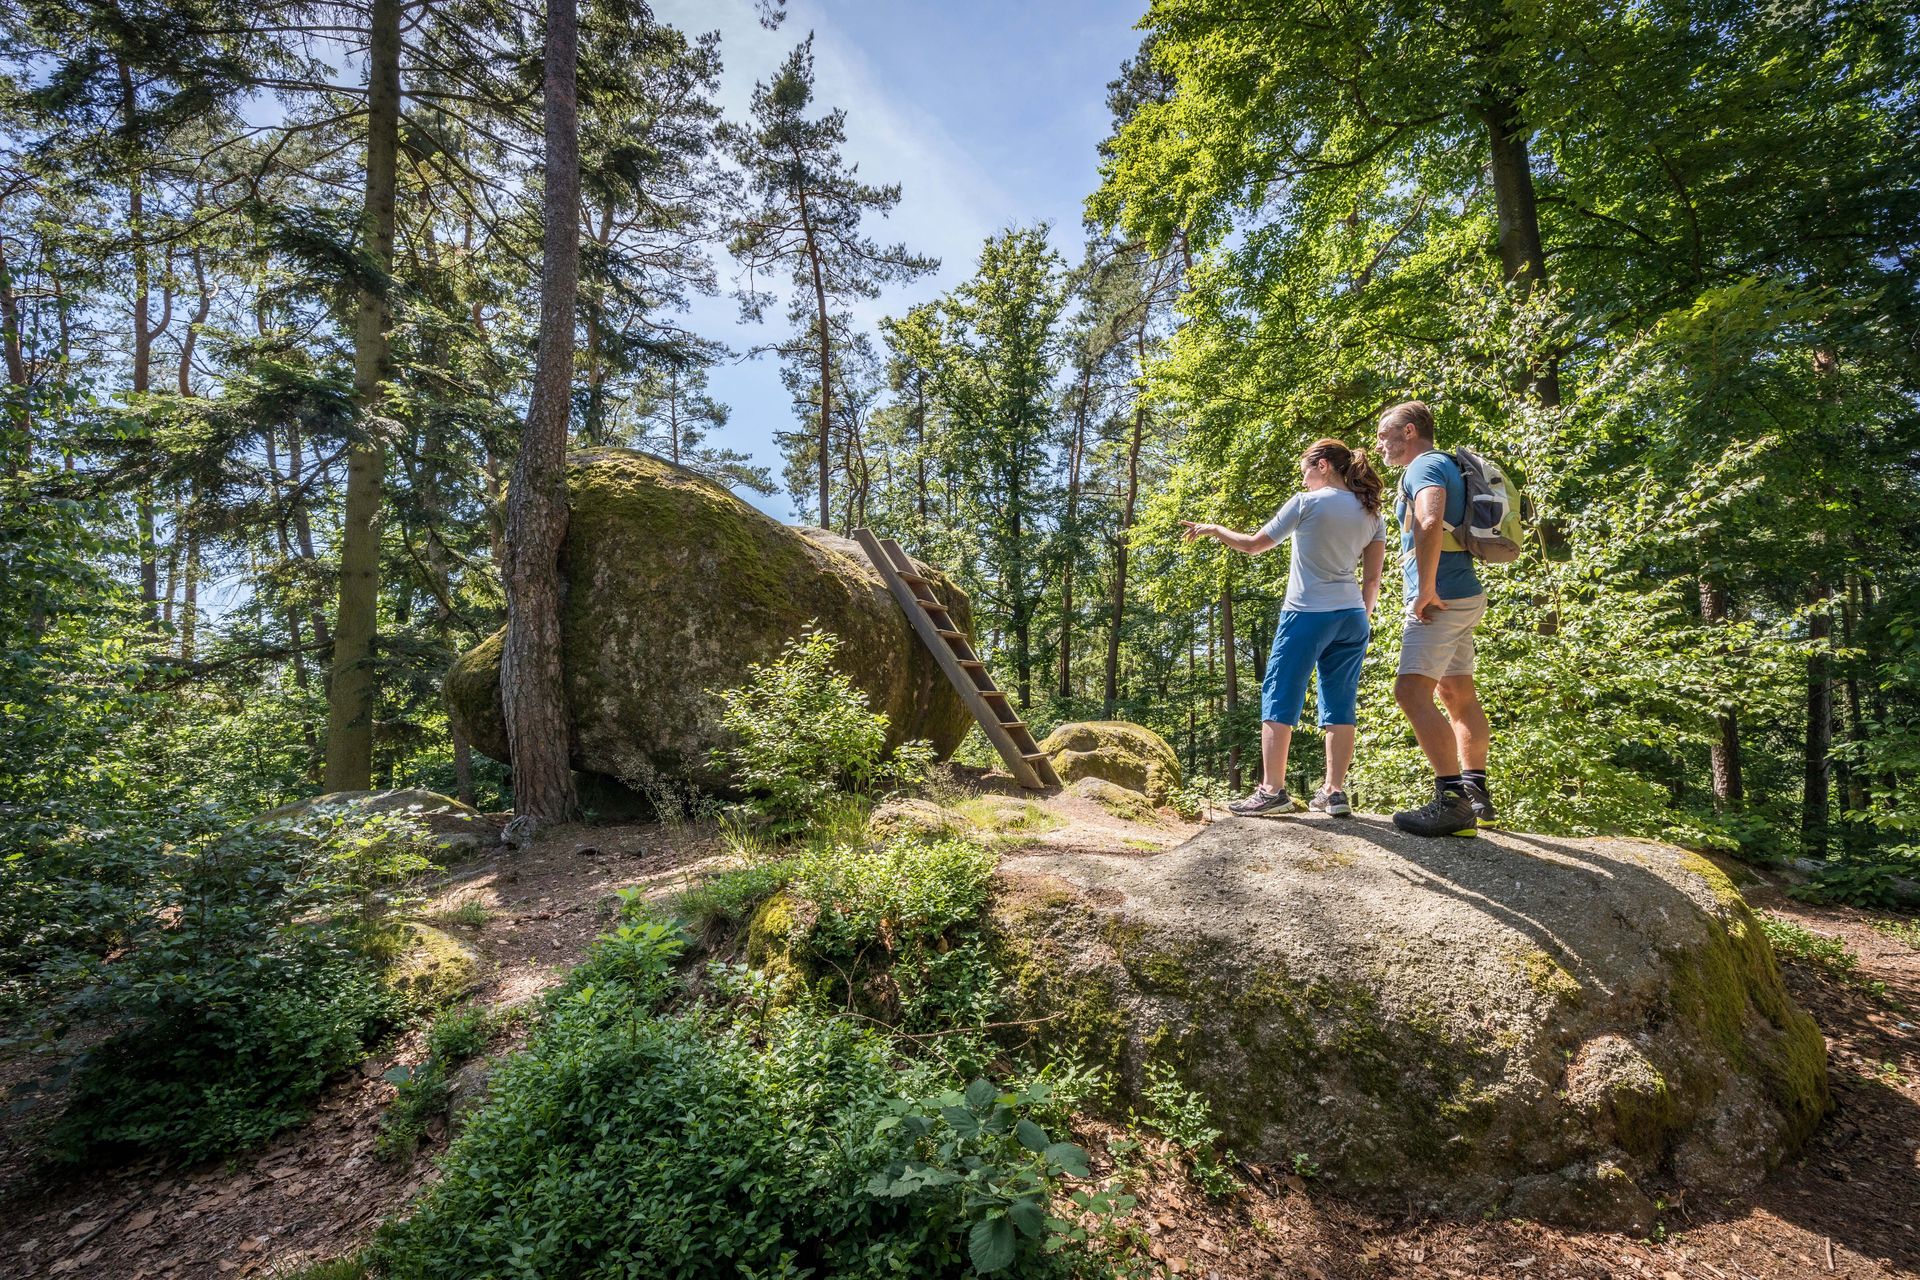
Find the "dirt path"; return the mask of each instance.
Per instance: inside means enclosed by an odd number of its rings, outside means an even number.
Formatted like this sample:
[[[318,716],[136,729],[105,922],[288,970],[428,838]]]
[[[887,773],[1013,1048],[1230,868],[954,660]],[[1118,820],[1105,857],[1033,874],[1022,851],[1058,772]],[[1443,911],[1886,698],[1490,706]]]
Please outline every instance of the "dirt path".
[[[1399,1221],[1352,1210],[1291,1169],[1243,1169],[1247,1188],[1227,1203],[1207,1202],[1179,1172],[1177,1154],[1150,1141],[1132,1159],[1142,1206],[1131,1223],[1145,1261],[1158,1274],[1265,1280],[1269,1277],[1633,1277],[1648,1280],[1781,1280],[1786,1277],[1920,1277],[1920,952],[1871,926],[1872,912],[1801,906],[1764,883],[1747,888],[1752,905],[1846,942],[1860,960],[1850,981],[1812,965],[1787,964],[1788,984],[1827,1034],[1836,1108],[1804,1156],[1755,1193],[1731,1204],[1673,1206],[1661,1240],[1563,1232],[1527,1223]],[[43,1181],[14,1162],[0,1166],[0,1277],[140,1278],[265,1275],[350,1252],[425,1182],[444,1135],[432,1134],[411,1163],[385,1163],[372,1151],[392,1089],[380,1073],[421,1056],[415,1033],[328,1090],[311,1122],[233,1164],[176,1170],[151,1161],[65,1181]],[[560,829],[519,855],[456,869],[428,910],[443,913],[470,901],[484,924],[445,926],[477,944],[490,963],[484,1001],[524,1001],[552,984],[605,923],[608,898],[628,885],[668,894],[720,853],[711,832],[646,824]],[[1073,849],[1152,856],[1197,829],[1167,817],[1146,826],[1112,816],[1084,797],[1061,795],[1045,803],[1060,825],[1018,837],[1056,852]],[[1105,1140],[1119,1131],[1097,1125],[1081,1135],[1106,1173]]]

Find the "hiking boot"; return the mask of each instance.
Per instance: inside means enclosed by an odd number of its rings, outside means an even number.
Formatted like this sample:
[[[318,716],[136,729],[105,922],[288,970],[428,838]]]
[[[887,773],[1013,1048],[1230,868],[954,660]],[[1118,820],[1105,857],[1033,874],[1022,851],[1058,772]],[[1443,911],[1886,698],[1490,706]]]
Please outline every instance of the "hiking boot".
[[[1276,792],[1271,792],[1258,788],[1247,797],[1228,806],[1229,811],[1240,816],[1268,816],[1295,812],[1299,807],[1297,803],[1284,788]]]
[[[1396,813],[1392,820],[1400,830],[1423,837],[1453,836],[1477,836],[1477,822],[1474,810],[1464,791],[1455,783],[1436,793],[1436,798],[1420,808]]]
[[[1489,824],[1495,821],[1498,815],[1487,787],[1469,780],[1463,780],[1461,786],[1478,822],[1484,824]]]
[[[1344,791],[1331,789],[1322,785],[1310,800],[1308,807],[1311,811],[1324,813],[1334,816],[1349,816],[1352,811]]]

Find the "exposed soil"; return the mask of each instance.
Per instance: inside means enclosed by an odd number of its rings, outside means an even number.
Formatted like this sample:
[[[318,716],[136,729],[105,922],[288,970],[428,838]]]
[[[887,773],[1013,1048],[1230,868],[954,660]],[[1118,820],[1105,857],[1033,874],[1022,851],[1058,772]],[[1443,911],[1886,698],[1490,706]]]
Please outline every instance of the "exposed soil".
[[[1560,1231],[1527,1223],[1415,1221],[1356,1211],[1293,1169],[1240,1167],[1244,1190],[1224,1201],[1209,1201],[1184,1174],[1180,1154],[1151,1138],[1128,1158],[1139,1207],[1123,1226],[1140,1274],[1222,1277],[1621,1277],[1774,1280],[1781,1277],[1920,1277],[1920,954],[1870,925],[1876,913],[1802,906],[1761,881],[1746,887],[1750,902],[1816,932],[1843,938],[1860,960],[1851,978],[1795,963],[1785,967],[1790,988],[1826,1032],[1836,1108],[1803,1156],[1757,1191],[1732,1203],[1670,1205],[1659,1240]],[[326,1091],[311,1122],[238,1161],[183,1169],[152,1161],[76,1176],[50,1177],[30,1164],[32,1120],[9,1116],[0,1139],[0,1276],[175,1277],[268,1275],[352,1251],[426,1182],[445,1135],[435,1132],[412,1162],[382,1162],[372,1151],[392,1090],[381,1073],[421,1057],[421,1036],[409,1035]],[[427,909],[436,914],[475,900],[490,913],[483,926],[444,925],[477,945],[489,961],[482,1001],[520,1002],[551,986],[604,926],[613,891],[637,885],[651,895],[670,893],[721,855],[711,829],[638,824],[555,829],[529,849],[454,870]],[[1167,815],[1145,826],[1116,818],[1082,797],[1057,795],[1045,803],[1064,823],[1026,838],[1049,847],[1151,856],[1196,829]],[[1116,1173],[1106,1143],[1124,1135],[1109,1125],[1088,1125],[1080,1134],[1102,1178]],[[990,791],[998,779],[970,779]]]

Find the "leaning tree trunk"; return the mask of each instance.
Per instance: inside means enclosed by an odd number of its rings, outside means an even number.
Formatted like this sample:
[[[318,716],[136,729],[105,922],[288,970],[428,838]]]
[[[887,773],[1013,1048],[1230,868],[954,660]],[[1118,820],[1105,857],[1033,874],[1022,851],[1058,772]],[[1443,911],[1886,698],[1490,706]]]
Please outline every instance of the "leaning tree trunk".
[[[545,68],[545,177],[541,321],[535,378],[520,453],[509,489],[506,542],[507,627],[501,663],[501,691],[511,758],[516,814],[540,821],[570,821],[580,815],[570,767],[571,728],[561,668],[559,555],[568,520],[565,470],[579,257],[578,213],[580,174],[575,86],[577,31],[575,0],[549,0]]]
[[[392,316],[383,280],[361,287],[355,329],[354,396],[360,435],[349,450],[347,486],[342,523],[339,585],[330,680],[325,786],[328,791],[364,789],[371,784],[375,686],[374,669],[385,448],[375,421],[392,370],[388,332]],[[368,130],[363,228],[370,262],[383,274],[392,268],[395,220],[396,157],[399,113],[402,0],[373,0],[369,30]]]

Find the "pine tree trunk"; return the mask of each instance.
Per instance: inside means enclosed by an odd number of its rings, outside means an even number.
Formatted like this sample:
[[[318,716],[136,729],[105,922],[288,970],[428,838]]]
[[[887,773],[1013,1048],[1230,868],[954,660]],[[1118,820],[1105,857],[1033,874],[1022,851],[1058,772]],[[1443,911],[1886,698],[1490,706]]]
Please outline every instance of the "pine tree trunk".
[[[329,711],[324,785],[328,791],[364,789],[371,785],[376,686],[374,670],[385,455],[375,419],[392,372],[389,338],[391,311],[384,291],[362,287],[355,323],[354,398],[361,435],[349,449],[347,487],[342,521],[339,588],[328,693]],[[384,272],[392,268],[395,220],[396,157],[399,115],[402,0],[372,0],[369,29],[368,124],[363,232],[370,262]]]
[[[1104,715],[1112,719],[1117,706],[1117,684],[1118,662],[1127,586],[1130,533],[1134,520],[1138,494],[1138,473],[1146,416],[1144,397],[1137,397],[1127,457],[1127,481],[1117,545],[1105,679]],[[1144,322],[1137,335],[1141,371],[1144,375],[1145,351]]]
[[[816,300],[816,320],[818,328],[819,392],[820,399],[817,438],[819,469],[819,520],[821,529],[830,528],[830,412],[831,401],[829,317],[819,250],[815,240],[811,217],[803,188],[796,191]]]
[[[1074,433],[1069,443],[1067,488],[1064,519],[1060,530],[1064,551],[1061,596],[1061,631],[1057,696],[1064,702],[1072,697],[1071,672],[1073,644],[1074,607],[1073,596],[1075,572],[1078,556],[1078,515],[1085,433],[1088,414],[1091,370],[1083,366],[1076,411]]]
[[[1831,695],[1830,664],[1831,617],[1825,607],[1825,592],[1816,579],[1812,598],[1819,610],[1811,616],[1809,628],[1810,650],[1807,673],[1802,828],[1806,855],[1817,859],[1826,857],[1830,814]]]
[[[576,820],[580,811],[570,768],[572,732],[561,665],[559,556],[568,520],[565,466],[574,347],[579,251],[578,215],[580,172],[575,84],[577,49],[576,0],[548,0],[545,63],[545,176],[541,320],[535,377],[521,449],[508,495],[506,585],[508,621],[500,679],[512,765],[515,809],[519,816],[558,822]]]
[[[1744,803],[1741,750],[1735,708],[1731,702],[1722,702],[1715,714],[1716,738],[1709,745],[1714,806],[1718,813],[1738,810]],[[1710,626],[1725,621],[1728,605],[1725,590],[1703,577],[1699,584],[1702,617]]]

